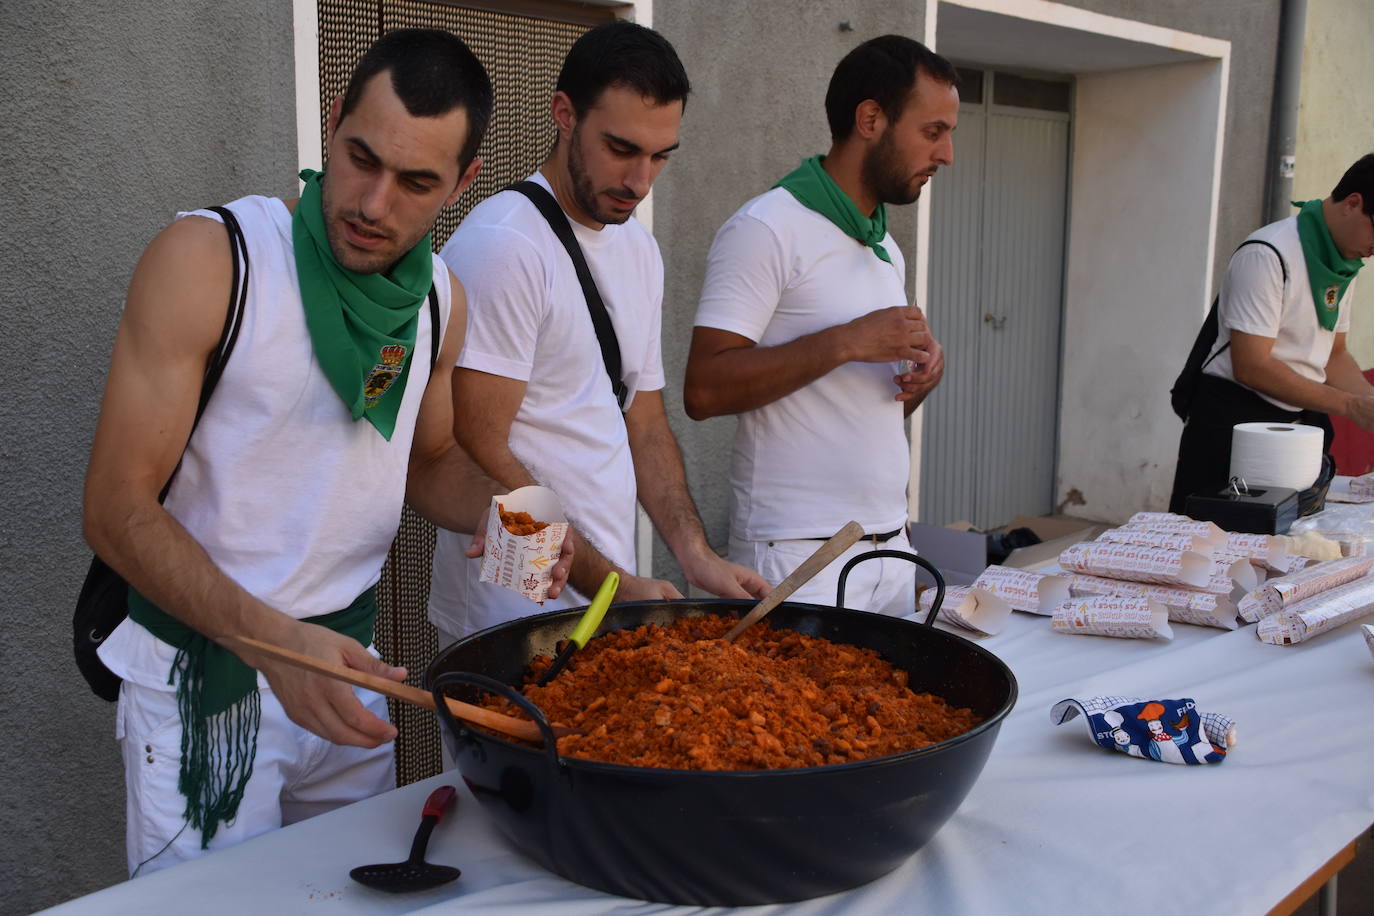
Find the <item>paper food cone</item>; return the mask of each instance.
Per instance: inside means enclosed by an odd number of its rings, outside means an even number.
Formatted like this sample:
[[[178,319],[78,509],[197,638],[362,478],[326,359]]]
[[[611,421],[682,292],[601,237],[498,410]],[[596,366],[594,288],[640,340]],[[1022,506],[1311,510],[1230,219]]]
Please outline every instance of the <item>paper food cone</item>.
[[[538,486],[526,486],[505,495],[493,497],[488,520],[486,542],[479,579],[512,590],[539,604],[544,602],[551,583],[553,566],[557,563],[568,528],[567,520],[557,496],[552,490]],[[529,535],[514,535],[501,522],[499,508],[509,512],[526,512],[536,521],[548,522],[546,528]]]

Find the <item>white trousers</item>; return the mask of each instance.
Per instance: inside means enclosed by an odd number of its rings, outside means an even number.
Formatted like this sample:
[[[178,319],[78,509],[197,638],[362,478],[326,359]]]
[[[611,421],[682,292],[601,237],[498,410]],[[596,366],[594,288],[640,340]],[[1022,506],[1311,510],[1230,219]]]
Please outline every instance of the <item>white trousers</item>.
[[[900,616],[911,614],[915,609],[916,565],[905,559],[882,557],[857,564],[847,577],[844,607]],[[730,537],[728,557],[731,561],[754,569],[773,586],[777,585],[820,547],[823,541],[809,540],[746,541]],[[854,557],[880,548],[915,553],[904,531],[879,545],[871,539],[860,540],[791,595],[789,601],[835,606],[839,576],[845,564]]]
[[[270,689],[260,691],[262,715],[253,770],[234,820],[220,824],[206,851],[201,848],[201,831],[189,825],[184,816],[186,798],[178,791],[182,730],[174,691],[126,683],[122,684],[117,713],[117,732],[125,769],[127,813],[126,837],[129,872],[141,875],[233,845],[269,831],[395,788],[394,749],[390,743],[373,749],[335,745],[292,723]],[[357,688],[355,693],[369,711],[385,720],[388,715],[384,696]]]

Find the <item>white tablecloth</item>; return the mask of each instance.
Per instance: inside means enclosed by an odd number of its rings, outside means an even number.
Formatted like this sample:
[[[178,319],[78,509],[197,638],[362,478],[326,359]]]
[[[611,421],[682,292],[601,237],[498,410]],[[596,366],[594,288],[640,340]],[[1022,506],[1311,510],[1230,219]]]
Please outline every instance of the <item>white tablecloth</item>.
[[[1368,711],[1374,692],[1374,662],[1354,623],[1292,648],[1261,644],[1252,625],[1230,632],[1176,624],[1172,643],[1055,634],[1046,618],[1017,613],[1002,633],[981,642],[1011,665],[1021,687],[1017,706],[1004,724],[986,768],[961,808],[931,842],[892,874],[854,891],[797,904],[740,909],[750,913],[843,914],[863,913],[1016,914],[1214,912],[1262,915],[1374,822],[1374,732]],[[548,874],[512,851],[454,773],[437,777],[65,904],[56,913],[256,913],[325,913],[468,912],[562,916],[701,912],[607,896]],[[1240,744],[1220,766],[1179,766],[1146,761],[1099,749],[1088,738],[1083,719],[1051,727],[1048,709],[1061,698],[1109,695],[1196,699],[1201,710],[1225,713],[1238,721]],[[418,894],[390,895],[357,886],[346,874],[356,864],[404,860],[427,793],[447,780],[461,787],[456,808],[434,833],[427,860],[463,869],[459,882]]]

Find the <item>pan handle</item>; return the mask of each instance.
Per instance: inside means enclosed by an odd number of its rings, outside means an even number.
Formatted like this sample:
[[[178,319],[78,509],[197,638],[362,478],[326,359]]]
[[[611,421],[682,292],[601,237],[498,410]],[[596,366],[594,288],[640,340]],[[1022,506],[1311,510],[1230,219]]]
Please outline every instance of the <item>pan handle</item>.
[[[836,606],[843,609],[846,581],[851,569],[859,563],[867,560],[886,557],[906,559],[922,567],[930,573],[935,580],[937,592],[931,609],[924,622],[927,626],[933,625],[943,601],[945,590],[945,581],[938,569],[927,561],[913,553],[888,549],[879,549],[857,555],[846,563],[839,574],[837,590]]]
[[[445,726],[455,734],[462,727],[450,711],[446,702],[443,688],[451,684],[462,684],[472,686],[502,696],[528,713],[539,729],[543,738],[543,749],[550,765],[557,771],[561,760],[556,747],[556,738],[546,717],[534,703],[509,685],[485,675],[461,671],[443,673],[437,677],[431,687],[435,699],[436,709]]]

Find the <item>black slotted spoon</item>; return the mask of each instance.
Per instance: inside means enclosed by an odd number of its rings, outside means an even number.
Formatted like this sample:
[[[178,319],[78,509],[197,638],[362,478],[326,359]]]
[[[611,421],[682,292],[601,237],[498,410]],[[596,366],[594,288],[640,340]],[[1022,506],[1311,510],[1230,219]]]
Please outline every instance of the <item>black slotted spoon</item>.
[[[425,890],[457,879],[461,873],[458,868],[424,862],[424,856],[432,831],[456,796],[456,788],[446,784],[435,789],[426,800],[420,825],[413,840],[409,859],[398,863],[367,865],[353,868],[349,874],[353,880],[375,889],[391,892],[403,892]]]

